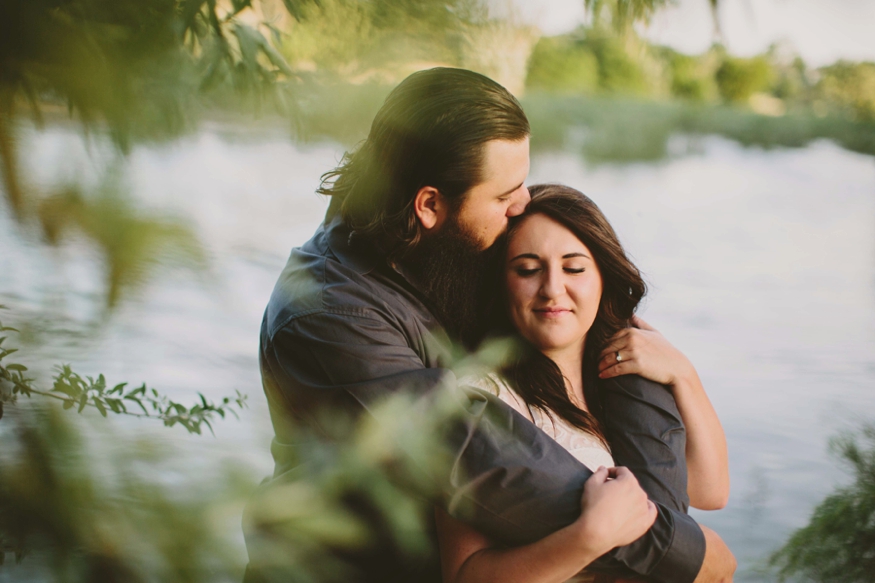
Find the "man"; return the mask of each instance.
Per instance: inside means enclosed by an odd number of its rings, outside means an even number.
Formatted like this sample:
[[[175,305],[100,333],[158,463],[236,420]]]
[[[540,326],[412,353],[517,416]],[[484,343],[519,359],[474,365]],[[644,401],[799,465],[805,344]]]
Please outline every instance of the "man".
[[[529,168],[529,124],[517,101],[502,87],[477,73],[455,69],[434,69],[413,74],[394,89],[374,119],[368,139],[334,171],[327,174],[320,192],[333,197],[324,223],[304,246],[294,250],[267,307],[261,333],[261,369],[276,435],[272,449],[276,463],[275,478],[285,475],[293,469],[294,422],[318,428],[321,410],[362,413],[394,390],[427,396],[455,378],[446,368],[450,338],[472,348],[483,334],[481,315],[489,302],[497,244],[511,217],[521,214],[530,198],[524,183]],[[580,491],[591,473],[564,450],[498,400],[471,391],[472,405],[462,426],[449,440],[459,467],[450,481],[451,507],[466,505],[474,511],[464,519],[488,535],[511,544],[529,543],[572,522],[580,514]],[[608,571],[679,583],[716,580],[727,572],[728,551],[716,535],[703,530],[676,505],[659,505],[656,523],[644,537],[601,558],[598,566]],[[360,576],[366,580],[386,580],[392,576],[371,564]],[[420,581],[427,574],[396,573],[398,580]]]

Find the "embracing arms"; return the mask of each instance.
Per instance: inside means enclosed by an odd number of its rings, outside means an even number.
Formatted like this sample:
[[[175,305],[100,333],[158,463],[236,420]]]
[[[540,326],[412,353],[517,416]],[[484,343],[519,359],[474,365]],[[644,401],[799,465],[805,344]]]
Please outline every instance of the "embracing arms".
[[[495,547],[490,539],[470,526],[451,517],[439,508],[436,512],[436,523],[441,554],[443,583],[563,583],[614,547],[629,544],[641,536],[651,527],[657,516],[657,511],[628,469],[601,467],[586,483],[581,503],[582,509],[580,516],[569,525],[533,543],[515,547]]]

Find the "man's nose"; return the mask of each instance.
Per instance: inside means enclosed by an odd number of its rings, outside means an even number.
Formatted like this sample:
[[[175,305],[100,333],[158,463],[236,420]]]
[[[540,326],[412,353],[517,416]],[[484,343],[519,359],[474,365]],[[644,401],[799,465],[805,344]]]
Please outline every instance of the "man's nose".
[[[531,197],[527,187],[522,186],[518,195],[516,193],[514,202],[509,206],[506,215],[508,217],[513,217],[522,214],[530,201]]]

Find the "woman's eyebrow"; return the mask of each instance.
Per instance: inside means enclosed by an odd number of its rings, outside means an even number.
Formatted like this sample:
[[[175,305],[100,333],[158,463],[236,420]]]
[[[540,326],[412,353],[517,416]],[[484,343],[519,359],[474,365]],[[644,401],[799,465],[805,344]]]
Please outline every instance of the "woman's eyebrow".
[[[537,254],[531,253],[522,253],[510,259],[510,263],[519,259],[530,259],[539,260],[540,258]]]
[[[563,255],[563,259],[567,259],[571,258],[580,257],[591,259],[589,256],[583,253],[579,252],[574,252],[576,253],[570,253]]]

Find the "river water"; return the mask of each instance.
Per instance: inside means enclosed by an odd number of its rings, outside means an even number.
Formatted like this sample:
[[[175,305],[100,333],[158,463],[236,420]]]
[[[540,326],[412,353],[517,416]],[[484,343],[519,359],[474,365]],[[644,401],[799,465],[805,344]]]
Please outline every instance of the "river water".
[[[590,166],[573,151],[534,152],[529,182],[558,181],[583,190],[602,207],[646,277],[651,289],[641,314],[693,359],[721,418],[728,437],[732,483],[730,504],[720,512],[694,512],[695,517],[721,534],[740,560],[738,581],[773,580],[760,570],[766,558],[794,529],[804,525],[817,502],[850,477],[827,451],[828,437],[875,417],[875,160],[821,141],[802,149],[754,150],[717,137],[690,139],[678,135],[669,146],[674,155],[659,163]],[[239,389],[249,395],[249,407],[240,420],[219,423],[216,437],[194,437],[137,421],[137,430],[182,448],[193,466],[231,458],[249,465],[255,481],[272,470],[268,446],[271,434],[257,367],[257,337],[262,311],[290,249],[306,240],[319,223],[327,203],[314,193],[321,173],[335,166],[344,149],[336,144],[298,145],[282,129],[252,132],[214,125],[171,145],[137,146],[123,163],[101,138],[83,139],[75,128],[58,127],[24,133],[25,176],[39,192],[71,182],[93,185],[110,166],[123,168],[123,184],[142,213],[171,214],[187,223],[208,252],[207,270],[160,269],[107,317],[102,313],[103,279],[101,255],[85,238],[72,239],[58,249],[46,246],[33,228],[16,225],[0,205],[0,301],[15,309],[10,317],[23,328],[31,362],[71,362],[84,373],[105,372],[111,381],[146,382],[183,401],[200,392],[215,399]]]

